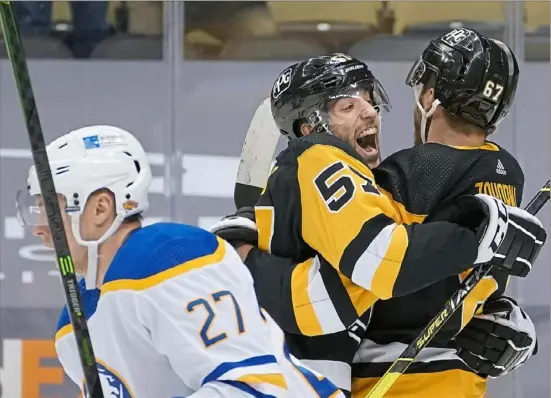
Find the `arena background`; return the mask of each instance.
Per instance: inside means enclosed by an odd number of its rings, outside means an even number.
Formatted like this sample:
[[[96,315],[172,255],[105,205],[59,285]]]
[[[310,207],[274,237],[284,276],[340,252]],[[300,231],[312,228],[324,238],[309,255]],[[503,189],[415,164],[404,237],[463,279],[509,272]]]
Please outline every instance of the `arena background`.
[[[233,210],[233,188],[242,141],[255,108],[268,94],[275,76],[293,61],[316,54],[337,50],[350,52],[368,63],[391,97],[393,111],[383,119],[382,150],[385,156],[412,143],[413,93],[403,83],[409,67],[430,39],[447,30],[451,21],[459,21],[499,37],[514,48],[520,63],[521,76],[513,110],[492,138],[515,155],[525,170],[526,184],[523,205],[549,177],[550,121],[549,2],[364,2],[360,3],[326,2],[139,2],[109,2],[103,10],[90,3],[88,13],[107,13],[110,36],[85,56],[63,44],[77,28],[69,2],[53,2],[53,21],[47,31],[28,29],[25,38],[32,80],[47,142],[74,128],[94,124],[111,124],[130,130],[143,142],[153,166],[152,204],[147,221],[165,219],[205,226]],[[16,221],[14,200],[18,189],[24,188],[27,169],[31,163],[25,128],[15,89],[11,68],[4,53],[0,62],[0,392],[2,398],[76,397],[78,390],[63,373],[57,361],[51,340],[64,299],[52,255],[41,249],[28,230],[21,229]],[[514,374],[491,382],[489,396],[494,398],[549,397],[549,306],[550,260],[548,243],[528,278],[511,284],[509,290],[533,318],[537,326],[540,346],[539,354]],[[549,206],[540,217],[549,229]]]

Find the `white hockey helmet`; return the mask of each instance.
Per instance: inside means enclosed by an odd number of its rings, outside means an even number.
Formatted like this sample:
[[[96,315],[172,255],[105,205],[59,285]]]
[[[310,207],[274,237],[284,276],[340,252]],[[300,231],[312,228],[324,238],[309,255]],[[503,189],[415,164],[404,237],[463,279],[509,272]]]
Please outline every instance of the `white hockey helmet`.
[[[72,232],[80,245],[88,247],[88,268],[86,278],[87,289],[94,289],[96,284],[98,246],[112,235],[127,217],[144,212],[149,207],[148,192],[151,181],[151,171],[144,149],[136,138],[130,133],[117,127],[101,125],[82,128],[72,131],[55,140],[47,146],[47,153],[57,194],[63,195],[67,201],[65,211],[70,215]],[[84,241],[80,235],[80,217],[90,195],[101,189],[107,189],[113,193],[116,206],[116,217],[112,225],[98,241]],[[17,204],[19,220],[26,226],[47,225],[47,218],[36,205],[35,196],[41,193],[35,165],[30,168],[27,183],[27,192],[18,194]]]

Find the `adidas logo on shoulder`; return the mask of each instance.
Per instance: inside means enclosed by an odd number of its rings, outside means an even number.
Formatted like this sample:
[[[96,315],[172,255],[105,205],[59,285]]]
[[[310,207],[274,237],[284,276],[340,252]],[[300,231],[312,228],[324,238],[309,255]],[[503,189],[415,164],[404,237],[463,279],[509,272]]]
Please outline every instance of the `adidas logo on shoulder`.
[[[498,159],[496,170],[496,173],[502,175],[506,175],[507,173],[501,161],[501,160]]]

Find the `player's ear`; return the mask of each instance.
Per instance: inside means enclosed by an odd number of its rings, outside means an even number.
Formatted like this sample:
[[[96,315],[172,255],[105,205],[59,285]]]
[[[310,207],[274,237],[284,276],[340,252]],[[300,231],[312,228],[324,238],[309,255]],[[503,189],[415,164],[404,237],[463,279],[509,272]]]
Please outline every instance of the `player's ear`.
[[[112,222],[115,212],[115,203],[114,196],[110,192],[106,191],[100,191],[94,195],[90,204],[94,208],[90,210],[92,210],[94,215],[95,223],[99,226]]]
[[[430,110],[435,99],[434,96],[434,92],[435,94],[434,88],[429,88],[424,90],[423,94],[421,99],[423,108],[427,111]]]
[[[307,123],[303,123],[300,128],[300,129],[302,136],[306,136],[310,134],[311,133],[313,128],[312,127],[311,125]]]

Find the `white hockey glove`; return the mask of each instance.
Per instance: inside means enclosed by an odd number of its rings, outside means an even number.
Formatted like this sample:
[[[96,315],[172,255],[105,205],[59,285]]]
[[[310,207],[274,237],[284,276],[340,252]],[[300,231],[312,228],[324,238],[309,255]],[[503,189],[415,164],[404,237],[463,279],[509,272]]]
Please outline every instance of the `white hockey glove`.
[[[486,302],[483,307],[483,314],[475,316],[457,336],[455,342],[458,348],[458,355],[472,370],[481,375],[495,378],[505,375],[524,364],[531,356],[537,354],[537,344],[535,326],[530,318],[517,304],[514,300],[506,297]]]
[[[208,230],[218,236],[227,241],[236,248],[244,244],[249,244],[257,246],[258,242],[258,231],[255,222],[255,213],[253,207],[245,207],[240,209],[235,213],[222,218],[222,220],[209,227]]]
[[[472,196],[464,196],[459,199],[457,211],[450,221],[466,226],[477,232],[479,240],[478,254],[475,264],[481,264],[489,262],[511,275],[525,277],[530,271],[546,239],[546,233],[538,219],[522,209],[509,206],[497,199],[485,194],[479,194]]]

